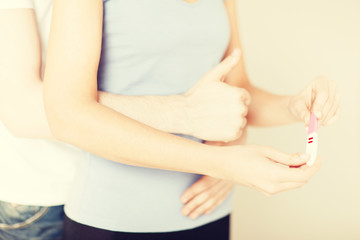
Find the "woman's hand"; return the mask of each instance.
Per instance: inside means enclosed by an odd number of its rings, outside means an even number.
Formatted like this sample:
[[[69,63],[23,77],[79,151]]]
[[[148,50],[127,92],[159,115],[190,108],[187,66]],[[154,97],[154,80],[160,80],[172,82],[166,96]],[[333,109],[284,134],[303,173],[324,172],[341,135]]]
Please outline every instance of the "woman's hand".
[[[181,197],[181,201],[184,205],[182,212],[183,215],[188,216],[192,219],[196,219],[203,214],[209,214],[221,204],[228,196],[231,192],[235,184],[224,180],[218,179],[208,176],[204,176],[201,178],[186,190]]]
[[[309,123],[310,115],[312,111],[319,120],[319,124],[323,126],[329,125],[335,122],[339,119],[340,114],[339,105],[339,95],[337,89],[337,84],[333,81],[331,81],[322,76],[319,76],[314,79],[307,87],[298,94],[294,96],[290,99],[290,103],[289,107],[292,114],[298,119],[303,120],[307,126]]]
[[[307,166],[306,163],[309,159],[309,155],[291,154],[284,153],[270,147],[250,145],[243,146],[218,147],[218,154],[221,155],[215,157],[222,157],[221,169],[214,169],[214,174],[210,175],[217,178],[226,179],[241,185],[249,187],[259,191],[267,195],[273,195],[285,191],[298,188],[307,183],[310,179],[320,168],[321,163],[320,159],[316,159],[314,166]],[[225,154],[222,150],[226,150]]]

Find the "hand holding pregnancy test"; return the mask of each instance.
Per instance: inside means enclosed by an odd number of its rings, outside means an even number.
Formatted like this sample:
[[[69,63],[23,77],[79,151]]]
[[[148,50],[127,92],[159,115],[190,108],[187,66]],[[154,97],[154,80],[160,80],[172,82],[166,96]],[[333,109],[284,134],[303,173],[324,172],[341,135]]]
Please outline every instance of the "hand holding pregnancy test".
[[[318,144],[318,136],[317,132],[318,126],[318,120],[313,112],[312,114],[311,112],[310,120],[308,128],[307,142],[306,147],[306,153],[310,155],[310,159],[307,163],[308,166],[312,166],[314,163],[317,156]]]

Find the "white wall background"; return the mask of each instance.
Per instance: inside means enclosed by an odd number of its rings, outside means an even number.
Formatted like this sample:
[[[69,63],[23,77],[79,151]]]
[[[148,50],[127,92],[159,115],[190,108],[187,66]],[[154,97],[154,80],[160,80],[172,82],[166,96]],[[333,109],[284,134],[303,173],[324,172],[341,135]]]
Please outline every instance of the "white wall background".
[[[238,8],[239,22],[247,68],[251,81],[256,85],[279,94],[294,94],[301,90],[315,75],[322,74],[337,81],[342,98],[342,118],[336,125],[319,129],[319,154],[323,159],[322,169],[306,186],[298,190],[280,194],[270,198],[250,189],[238,187],[235,199],[235,208],[232,224],[232,240],[324,240],[360,240],[360,234],[360,0],[304,0],[300,1],[288,0],[237,0]],[[302,124],[270,128],[250,128],[248,143],[270,145],[287,152],[305,151],[305,134]]]

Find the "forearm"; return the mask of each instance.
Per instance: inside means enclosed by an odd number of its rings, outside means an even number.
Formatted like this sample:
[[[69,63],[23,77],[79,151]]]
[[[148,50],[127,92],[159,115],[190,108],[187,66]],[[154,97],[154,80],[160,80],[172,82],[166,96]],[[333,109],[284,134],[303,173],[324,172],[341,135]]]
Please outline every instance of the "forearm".
[[[185,95],[159,96],[129,96],[113,94],[105,92],[99,92],[99,102],[104,105],[126,116],[149,126],[165,132],[185,134],[191,134],[191,122],[188,121],[186,107],[186,99]]]
[[[252,99],[248,110],[249,110],[247,117],[248,125],[259,126],[271,126],[292,123],[296,121],[296,120],[289,111],[289,96],[282,96],[273,94],[253,86],[249,81],[246,71],[244,59],[244,53],[241,59],[237,66],[227,77],[226,82],[232,85],[244,88],[250,93]],[[237,9],[235,0],[226,0],[225,4],[227,8],[231,30],[231,37],[229,47],[225,55],[229,54],[234,48],[238,48],[242,49],[238,27],[236,13],[236,9]]]
[[[290,96],[284,96],[273,94],[264,90],[258,88],[252,85],[248,84],[246,88],[250,93],[252,97],[252,101],[249,107],[248,118],[248,124],[254,126],[271,126],[287,124],[294,123],[298,121],[290,112],[289,107]]]
[[[188,124],[186,124],[185,103],[185,97],[181,95],[167,96],[129,96],[119,95],[103,92],[99,92],[99,102],[110,108],[138,121],[152,127],[166,132],[188,134]],[[0,106],[0,113],[2,122],[14,136],[25,138],[40,138],[53,139],[45,113],[43,99],[43,83],[39,80],[33,81],[27,86],[14,86],[12,93],[8,98],[1,101]]]
[[[218,169],[215,157],[216,147],[211,147],[156,130],[148,126],[142,124],[100,104],[95,102],[85,102],[70,106],[65,103],[61,107],[57,107],[49,109],[49,120],[51,124],[54,135],[61,140],[77,146],[92,153],[110,160],[126,164],[151,168],[163,169],[211,175],[213,174],[214,169]],[[203,164],[205,158],[207,163]]]
[[[69,0],[55,0],[54,4],[52,21],[44,85],[45,108],[51,129],[55,137],[63,141],[67,142],[94,154],[113,161],[131,165],[211,175],[219,175],[218,159],[224,155],[218,152],[218,148],[208,146],[185,139],[160,131],[138,122],[105,106],[98,102],[97,85],[96,79],[101,50],[102,18],[102,7],[103,1]]]

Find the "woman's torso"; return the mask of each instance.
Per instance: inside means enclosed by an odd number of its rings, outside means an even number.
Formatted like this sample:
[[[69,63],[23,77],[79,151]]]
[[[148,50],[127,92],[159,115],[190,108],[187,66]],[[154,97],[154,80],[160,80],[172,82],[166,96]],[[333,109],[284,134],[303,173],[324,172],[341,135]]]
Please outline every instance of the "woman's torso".
[[[229,30],[227,14],[222,0],[200,0],[192,5],[180,0],[109,0],[104,3],[104,24],[102,52],[98,75],[99,90],[126,95],[165,95],[182,94],[192,87],[205,73],[221,61],[229,41]],[[180,195],[198,179],[200,175],[129,166],[106,160],[91,154],[86,153],[74,185],[70,200],[66,207],[66,213],[75,221],[91,226],[115,231],[136,232],[160,232],[190,229],[211,222],[230,213],[230,198],[210,215],[201,217],[195,221],[183,216],[181,210]],[[189,136],[183,136],[199,141]]]

